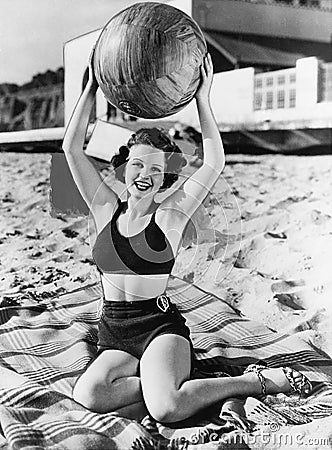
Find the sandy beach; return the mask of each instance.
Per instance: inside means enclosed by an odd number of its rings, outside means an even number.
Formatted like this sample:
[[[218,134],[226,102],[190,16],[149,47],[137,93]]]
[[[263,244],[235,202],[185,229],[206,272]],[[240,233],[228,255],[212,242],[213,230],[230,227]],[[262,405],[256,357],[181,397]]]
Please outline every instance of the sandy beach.
[[[258,320],[277,330],[295,329],[332,357],[331,303],[332,289],[331,273],[332,238],[332,181],[330,175],[332,168],[332,156],[228,155],[226,166],[222,177],[195,216],[196,232],[189,226],[174,272],[204,288],[219,295],[252,319]],[[71,290],[98,280],[99,276],[91,257],[88,217],[50,217],[50,154],[1,153],[0,157],[1,185],[0,202],[1,302],[28,302]]]

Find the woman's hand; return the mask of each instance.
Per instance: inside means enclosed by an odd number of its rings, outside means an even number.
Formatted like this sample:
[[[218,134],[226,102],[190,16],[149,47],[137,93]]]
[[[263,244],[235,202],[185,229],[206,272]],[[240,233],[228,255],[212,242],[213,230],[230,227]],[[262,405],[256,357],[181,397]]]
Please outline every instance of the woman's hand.
[[[88,67],[89,73],[88,83],[97,89],[98,87],[98,83],[95,75],[94,58],[95,50],[95,46],[94,46],[89,57]]]
[[[213,77],[213,65],[211,55],[208,53],[204,58],[203,62],[200,68],[201,74],[201,82],[195,96],[197,102],[205,102],[209,103],[210,97],[210,93]]]

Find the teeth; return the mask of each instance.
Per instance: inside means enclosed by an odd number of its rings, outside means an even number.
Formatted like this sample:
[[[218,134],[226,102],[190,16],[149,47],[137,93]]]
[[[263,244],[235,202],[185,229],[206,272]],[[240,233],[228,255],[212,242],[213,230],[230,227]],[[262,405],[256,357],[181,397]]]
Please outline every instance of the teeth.
[[[143,187],[150,187],[150,184],[149,184],[145,182],[137,181],[139,182],[135,182],[135,184],[136,184]]]
[[[148,183],[142,182],[135,182],[136,187],[141,190],[146,190],[151,187]]]

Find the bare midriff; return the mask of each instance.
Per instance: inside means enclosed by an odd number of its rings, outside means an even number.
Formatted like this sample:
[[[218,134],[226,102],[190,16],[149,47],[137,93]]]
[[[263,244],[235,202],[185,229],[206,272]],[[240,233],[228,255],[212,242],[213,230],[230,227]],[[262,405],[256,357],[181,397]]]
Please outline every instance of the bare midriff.
[[[156,297],[164,293],[167,287],[169,276],[169,274],[146,275],[130,274],[103,274],[101,277],[104,293],[104,297],[105,301],[142,301]]]

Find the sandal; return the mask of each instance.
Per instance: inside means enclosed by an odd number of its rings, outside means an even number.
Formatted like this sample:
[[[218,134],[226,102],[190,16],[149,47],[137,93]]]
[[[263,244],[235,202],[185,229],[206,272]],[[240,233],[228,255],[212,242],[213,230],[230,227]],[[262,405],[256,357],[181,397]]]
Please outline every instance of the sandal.
[[[294,370],[287,366],[282,368],[285,375],[292,389],[293,394],[294,393],[298,393],[301,397],[302,394],[307,394],[312,390],[312,386],[310,382],[307,377],[300,372],[298,372],[301,376],[300,381],[295,381],[294,376]]]
[[[288,366],[282,367],[283,373],[284,371],[285,376],[289,383],[291,388],[291,393],[298,393],[300,396],[308,393],[312,390],[312,386],[310,382],[306,376],[301,373],[297,371],[300,375],[300,381],[295,381],[294,370]],[[269,368],[265,366],[257,364],[251,364],[245,369],[244,373],[254,372],[256,374],[261,385],[262,393],[263,395],[267,395],[266,384],[266,380],[262,373],[262,371]]]

